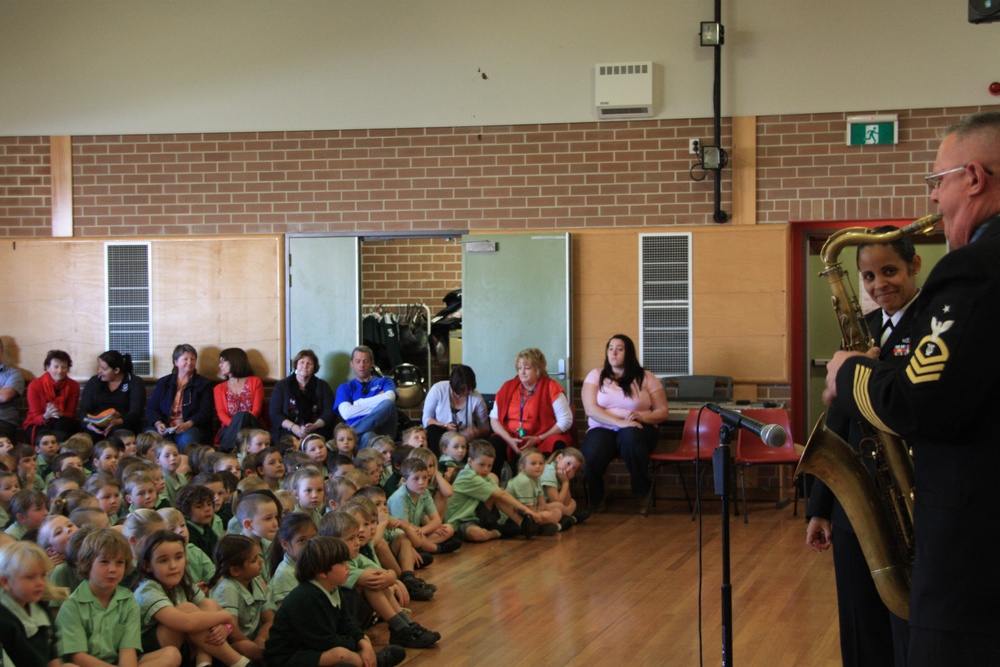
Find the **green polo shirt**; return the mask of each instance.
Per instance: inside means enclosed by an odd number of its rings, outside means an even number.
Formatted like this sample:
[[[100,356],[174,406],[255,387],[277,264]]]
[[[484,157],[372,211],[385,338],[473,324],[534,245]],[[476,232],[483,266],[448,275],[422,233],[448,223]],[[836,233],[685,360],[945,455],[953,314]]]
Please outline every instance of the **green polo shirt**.
[[[295,576],[295,563],[286,552],[282,561],[275,570],[268,587],[268,594],[271,604],[275,609],[279,608],[284,599],[299,583]]]
[[[354,589],[361,574],[367,569],[382,569],[379,564],[363,554],[359,554],[357,558],[351,559],[347,561],[350,566],[350,570],[348,578],[344,586],[350,589]]]
[[[210,557],[200,548],[189,542],[186,546],[186,571],[194,584],[201,582],[208,583],[216,571],[216,566]]]
[[[164,471],[163,476],[165,487],[164,492],[168,498],[171,506],[174,505],[177,491],[188,483],[187,478],[182,474],[176,473],[172,474]]]
[[[166,607],[172,607],[185,602],[190,602],[197,605],[205,599],[204,594],[195,586],[192,599],[188,600],[183,591],[178,587],[174,592],[176,603],[170,600],[161,584],[154,579],[144,578],[135,589],[135,595],[141,615],[141,629],[143,633],[153,626],[157,625],[155,618],[156,613]]]
[[[233,615],[238,619],[240,631],[247,637],[251,639],[255,638],[260,625],[260,618],[263,611],[268,610],[273,611],[274,607],[268,599],[265,583],[261,577],[257,577],[252,581],[249,589],[234,579],[227,577],[223,577],[211,592],[212,599],[216,600],[223,609]]]
[[[428,491],[423,492],[415,501],[408,488],[404,485],[399,487],[396,491],[387,501],[387,507],[392,517],[405,520],[417,527],[421,526],[423,517],[437,511],[432,494]]]
[[[139,605],[128,589],[118,585],[107,608],[102,605],[94,595],[88,582],[83,582],[61,607],[55,623],[59,632],[59,653],[68,658],[79,651],[103,661],[117,665],[120,650],[130,648],[140,652],[142,648],[140,629],[140,610]]]
[[[447,503],[445,521],[457,529],[462,522],[477,520],[476,509],[479,504],[489,499],[498,487],[489,477],[481,477],[469,466],[460,471],[453,483],[454,493]]]
[[[27,529],[17,521],[14,521],[4,532],[8,535],[19,541],[23,538],[27,531]]]

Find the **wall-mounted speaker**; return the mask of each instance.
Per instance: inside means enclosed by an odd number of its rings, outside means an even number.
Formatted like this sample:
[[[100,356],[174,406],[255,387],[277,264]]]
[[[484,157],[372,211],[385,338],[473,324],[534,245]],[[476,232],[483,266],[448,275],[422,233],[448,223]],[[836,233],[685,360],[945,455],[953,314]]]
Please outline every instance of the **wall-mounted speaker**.
[[[969,0],[968,7],[968,20],[972,23],[982,23],[1000,21],[1000,0]]]

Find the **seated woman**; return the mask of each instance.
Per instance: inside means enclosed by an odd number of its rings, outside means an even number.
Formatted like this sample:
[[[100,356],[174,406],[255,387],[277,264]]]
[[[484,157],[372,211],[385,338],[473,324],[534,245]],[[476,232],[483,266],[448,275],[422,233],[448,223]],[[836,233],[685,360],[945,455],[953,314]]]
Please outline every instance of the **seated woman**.
[[[534,447],[545,453],[571,445],[573,440],[568,432],[573,423],[573,412],[561,385],[547,376],[545,355],[538,348],[528,348],[519,352],[516,358],[517,377],[505,382],[498,391],[490,418],[494,434],[489,439],[496,449],[493,470],[499,476],[505,462],[520,455],[521,451],[529,447]]]
[[[133,369],[131,357],[128,353],[123,354],[112,349],[101,354],[98,358],[98,374],[89,379],[83,389],[80,404],[80,413],[83,426],[87,431],[105,437],[119,429],[126,429],[136,434],[142,430],[142,416],[146,401],[145,385],[141,378],[133,376]],[[109,409],[114,411],[114,418],[98,427],[84,419],[89,415],[97,415]]]
[[[488,412],[483,397],[476,389],[476,377],[472,368],[459,364],[454,366],[449,380],[439,382],[433,385],[425,398],[422,419],[426,432],[428,448],[432,450],[436,456],[440,456],[439,443],[441,436],[447,431],[460,431],[468,442],[486,436],[490,431]]]
[[[80,386],[76,381],[68,377],[69,370],[72,366],[72,360],[66,352],[61,350],[49,350],[44,363],[45,373],[31,382],[26,390],[27,406],[27,413],[24,425],[26,441],[34,443],[35,431],[39,428],[45,428],[54,432],[61,443],[79,430],[79,422],[76,417],[80,399]]]
[[[584,408],[588,418],[588,430],[581,448],[586,461],[585,476],[591,509],[602,511],[605,498],[604,475],[610,463],[616,455],[621,455],[631,476],[631,490],[634,497],[643,497],[649,492],[649,456],[658,441],[659,433],[657,425],[669,418],[667,399],[660,381],[650,372],[643,369],[638,360],[633,342],[628,336],[617,334],[608,341],[604,366],[592,370],[585,379],[581,393]]]
[[[333,410],[334,394],[327,382],[315,376],[320,367],[318,358],[312,350],[307,349],[299,352],[293,360],[293,373],[275,385],[270,402],[270,418],[272,426],[272,442],[277,443],[283,434],[290,433],[300,440],[310,433],[317,432],[329,440],[336,418]]]
[[[211,437],[212,413],[211,383],[208,379],[198,374],[196,369],[197,351],[190,344],[179,344],[174,349],[172,355],[174,367],[170,375],[161,377],[156,383],[146,411],[146,418],[150,425],[149,430],[155,430],[168,439],[172,439],[181,453],[189,443],[201,444]]]
[[[236,448],[238,432],[245,428],[262,429],[263,417],[264,388],[261,380],[255,376],[245,351],[240,348],[228,348],[221,351],[219,357],[219,372],[224,381],[214,387],[214,404],[221,426],[216,438],[220,450],[229,452]]]

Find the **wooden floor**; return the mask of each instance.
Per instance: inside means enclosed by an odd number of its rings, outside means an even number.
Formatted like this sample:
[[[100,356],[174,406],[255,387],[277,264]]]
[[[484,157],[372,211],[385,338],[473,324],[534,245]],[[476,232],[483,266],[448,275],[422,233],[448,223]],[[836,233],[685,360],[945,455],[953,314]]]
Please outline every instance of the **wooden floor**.
[[[472,665],[614,665],[699,666],[699,575],[698,522],[692,522],[683,501],[661,501],[648,519],[640,516],[636,500],[614,500],[606,513],[594,515],[587,523],[555,537],[498,541],[485,544],[466,544],[458,553],[442,556],[420,575],[440,587],[433,601],[411,603],[414,619],[444,636],[435,649],[408,649],[407,665],[463,666]],[[832,554],[815,555],[804,547],[805,524],[801,513],[793,518],[791,506],[778,511],[772,503],[752,503],[748,526],[738,516],[731,521],[731,577],[733,585],[734,644],[731,665],[834,667],[840,665]],[[705,665],[721,665],[721,521],[718,498],[707,501],[703,525],[702,647]],[[368,631],[378,649],[387,642],[389,632],[383,623]]]

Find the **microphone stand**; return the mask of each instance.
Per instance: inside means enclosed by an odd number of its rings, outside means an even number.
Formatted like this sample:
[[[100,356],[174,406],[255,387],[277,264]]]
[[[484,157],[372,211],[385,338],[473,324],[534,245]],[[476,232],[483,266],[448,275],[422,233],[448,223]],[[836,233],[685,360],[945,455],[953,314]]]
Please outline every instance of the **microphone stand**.
[[[732,587],[730,579],[730,523],[729,512],[731,467],[730,446],[735,428],[723,421],[719,434],[719,445],[713,452],[713,463],[715,491],[722,499],[722,532],[721,536],[722,558],[721,608],[722,646],[722,667],[732,667],[732,639],[733,633],[732,602]]]

